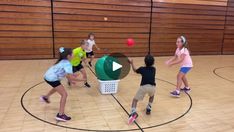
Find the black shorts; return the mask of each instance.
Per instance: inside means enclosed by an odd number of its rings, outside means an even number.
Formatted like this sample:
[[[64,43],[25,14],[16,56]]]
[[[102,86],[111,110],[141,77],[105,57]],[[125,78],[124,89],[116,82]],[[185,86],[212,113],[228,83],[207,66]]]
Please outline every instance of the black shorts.
[[[92,51],[90,52],[86,52],[86,56],[89,57],[94,56],[94,52]]]
[[[73,73],[77,72],[78,71],[79,71],[84,68],[82,64],[81,65],[82,61],[78,66],[73,66]]]
[[[62,84],[61,83],[60,81],[48,81],[45,79],[44,79],[48,84],[54,88]]]

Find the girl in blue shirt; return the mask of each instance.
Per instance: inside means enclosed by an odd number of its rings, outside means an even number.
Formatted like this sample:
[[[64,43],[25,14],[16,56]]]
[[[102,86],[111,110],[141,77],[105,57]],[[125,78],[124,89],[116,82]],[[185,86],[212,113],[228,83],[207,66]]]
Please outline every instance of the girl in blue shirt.
[[[82,81],[75,78],[74,74],[73,76],[72,66],[70,62],[70,61],[72,57],[72,49],[68,48],[61,47],[59,50],[59,58],[55,64],[48,69],[44,76],[44,80],[51,86],[54,88],[47,93],[49,94],[40,97],[41,100],[47,103],[50,103],[49,98],[50,96],[56,92],[58,92],[61,96],[59,112],[56,116],[56,120],[61,121],[66,121],[71,120],[71,117],[68,116],[64,114],[64,111],[67,97],[67,93],[64,87],[60,82],[62,78],[66,77],[69,81],[71,83],[75,83],[75,81]]]

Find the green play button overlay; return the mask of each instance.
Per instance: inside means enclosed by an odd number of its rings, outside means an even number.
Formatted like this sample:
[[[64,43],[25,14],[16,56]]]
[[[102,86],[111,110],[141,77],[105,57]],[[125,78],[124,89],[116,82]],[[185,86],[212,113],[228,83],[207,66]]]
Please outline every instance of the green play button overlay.
[[[112,53],[114,54],[110,54],[105,60],[104,65],[104,70],[107,76],[112,79],[115,80],[123,79],[123,78],[127,76],[130,70],[130,65],[128,61],[128,59],[125,55],[118,53]]]

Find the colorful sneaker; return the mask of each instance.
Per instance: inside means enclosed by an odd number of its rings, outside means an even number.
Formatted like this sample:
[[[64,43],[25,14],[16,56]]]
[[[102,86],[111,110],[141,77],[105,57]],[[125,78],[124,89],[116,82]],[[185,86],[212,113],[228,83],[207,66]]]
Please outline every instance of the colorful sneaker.
[[[92,67],[92,65],[91,61],[89,62],[88,62],[90,67]]]
[[[180,93],[177,93],[176,89],[175,91],[170,92],[171,96],[176,97],[180,97]]]
[[[188,93],[192,90],[189,88],[183,87],[185,88],[180,89],[180,90],[185,92]]]
[[[131,124],[137,119],[138,115],[136,112],[132,112],[134,113],[131,113],[128,120],[128,124]]]
[[[40,99],[42,101],[46,103],[50,103],[49,99],[45,96],[41,96]]]
[[[62,114],[64,115],[59,115],[59,113],[58,113],[55,118],[57,121],[61,121],[65,122],[71,120],[71,117],[66,116],[68,115]]]
[[[149,115],[151,114],[151,106],[149,104],[146,109],[146,114]]]
[[[91,87],[87,82],[83,85],[85,85],[85,87],[90,88]]]

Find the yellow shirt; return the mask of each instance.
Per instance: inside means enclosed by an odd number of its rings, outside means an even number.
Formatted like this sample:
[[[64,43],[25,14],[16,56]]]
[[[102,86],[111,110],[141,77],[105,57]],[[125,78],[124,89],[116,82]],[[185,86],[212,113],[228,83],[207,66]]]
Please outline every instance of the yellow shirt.
[[[73,57],[71,61],[72,66],[78,66],[81,62],[83,58],[86,58],[86,54],[85,50],[84,50],[80,47],[73,49]]]

